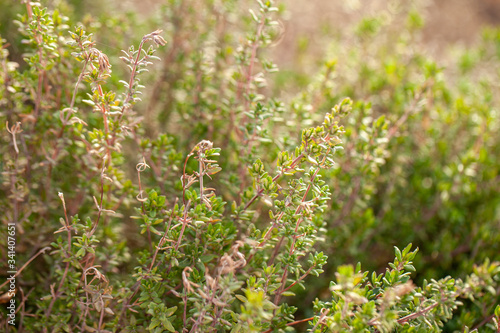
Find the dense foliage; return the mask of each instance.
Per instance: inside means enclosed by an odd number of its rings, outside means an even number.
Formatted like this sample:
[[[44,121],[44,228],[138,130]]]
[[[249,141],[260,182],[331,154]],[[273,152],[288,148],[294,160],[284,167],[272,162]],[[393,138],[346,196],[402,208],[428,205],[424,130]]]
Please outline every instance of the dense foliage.
[[[423,19],[416,8],[403,2],[338,33],[322,37],[330,46],[315,75],[279,71],[266,51],[283,33],[279,19],[283,9],[270,1],[221,1],[168,0],[154,18],[140,24],[133,14],[111,16],[95,2],[92,16],[83,15],[78,2],[32,3],[5,5],[0,40],[0,138],[2,258],[1,327],[13,332],[296,332],[439,332],[500,331],[500,197],[499,193],[500,117],[499,110],[500,30],[487,29],[476,47],[444,53],[437,61],[426,54],[421,38]],[[153,26],[148,33],[139,39],[140,31]],[[15,317],[8,306],[15,303]]]

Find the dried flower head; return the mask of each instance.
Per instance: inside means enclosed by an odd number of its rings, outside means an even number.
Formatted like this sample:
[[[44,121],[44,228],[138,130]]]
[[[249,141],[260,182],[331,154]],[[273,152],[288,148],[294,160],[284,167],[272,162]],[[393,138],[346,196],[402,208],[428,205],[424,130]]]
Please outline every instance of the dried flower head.
[[[243,254],[239,251],[239,247],[243,246],[245,244],[241,241],[236,241],[232,248],[232,255],[224,254],[220,261],[217,271],[219,275],[222,275],[235,272],[235,270],[239,269],[245,266],[247,262]]]
[[[187,267],[183,270],[182,275],[182,279],[183,285],[187,293],[188,292],[192,292],[194,291],[192,287],[199,287],[199,285],[195,283],[192,282],[188,279],[190,275],[189,272],[193,272],[192,271],[191,267]]]
[[[108,57],[103,53],[99,50],[95,48],[91,48],[90,52],[91,56],[97,58],[99,66],[99,70],[100,74],[106,73],[110,72],[111,68]]]
[[[166,43],[165,39],[159,34],[163,31],[159,29],[147,35],[146,34],[143,38],[143,41],[150,40],[151,40],[155,43],[157,47],[166,45],[167,41]]]
[[[211,141],[207,140],[203,140],[197,144],[197,149],[201,151],[205,151],[209,149],[213,148],[213,143]]]

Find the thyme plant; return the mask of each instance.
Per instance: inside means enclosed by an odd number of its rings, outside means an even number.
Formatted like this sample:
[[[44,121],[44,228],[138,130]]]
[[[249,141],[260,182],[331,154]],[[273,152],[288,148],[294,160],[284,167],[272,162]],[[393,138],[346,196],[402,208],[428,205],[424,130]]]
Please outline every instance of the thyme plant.
[[[23,48],[23,63],[11,60],[7,41],[0,39],[0,112],[2,229],[2,270],[0,327],[10,332],[379,332],[500,331],[499,281],[500,267],[497,256],[498,194],[493,182],[497,179],[498,121],[492,76],[464,81],[468,73],[481,73],[488,64],[498,68],[499,31],[486,31],[481,45],[457,58],[458,71],[450,74],[418,51],[403,54],[387,52],[396,44],[411,49],[418,39],[421,23],[418,12],[401,5],[399,11],[406,21],[365,18],[356,29],[352,44],[334,47],[318,72],[298,95],[274,94],[280,80],[273,81],[277,68],[267,53],[283,33],[280,18],[281,9],[271,1],[169,1],[158,11],[157,27],[119,54],[103,51],[101,40],[114,40],[94,24],[84,27],[62,14],[71,7],[64,0],[49,9],[39,2],[25,2],[16,23]],[[389,38],[402,23],[408,33]],[[369,43],[378,36],[385,42]]]

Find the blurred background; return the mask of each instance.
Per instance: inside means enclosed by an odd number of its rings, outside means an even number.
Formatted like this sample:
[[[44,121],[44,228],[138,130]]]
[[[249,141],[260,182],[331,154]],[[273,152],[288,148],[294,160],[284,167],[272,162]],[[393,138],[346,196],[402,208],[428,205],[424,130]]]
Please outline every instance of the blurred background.
[[[277,2],[285,8],[285,14],[282,18],[284,32],[281,40],[273,50],[275,61],[283,68],[296,68],[302,64],[300,55],[304,52],[315,54],[320,54],[325,51],[327,44],[322,37],[333,32],[339,33],[354,24],[358,23],[361,18],[370,15],[375,15],[381,11],[391,12],[391,7],[402,2],[417,4],[421,9],[426,22],[423,30],[424,38],[429,52],[439,53],[451,43],[459,43],[465,45],[470,45],[478,39],[481,29],[487,26],[494,26],[500,24],[500,1],[496,0],[407,0],[403,1],[371,0],[286,0]],[[142,16],[147,17],[155,14],[162,3],[158,0],[128,0],[117,3],[121,10],[134,9]]]
[[[496,26],[500,24],[500,0],[420,0],[412,1],[346,0],[318,1],[296,0],[284,0],[276,3],[283,11],[280,17],[282,36],[271,49],[273,59],[282,70],[291,69],[306,72],[312,69],[315,60],[321,59],[327,50],[330,36],[350,32],[361,18],[382,13],[389,19],[398,12],[395,8],[403,4],[416,6],[424,18],[423,41],[427,52],[434,55],[442,54],[451,45],[469,46],[478,41],[482,28],[489,26]],[[70,5],[73,16],[81,21],[90,20],[90,16],[108,16],[111,21],[116,20],[118,16],[125,14],[135,22],[132,29],[138,30],[137,21],[147,21],[155,17],[161,22],[161,9],[165,2],[158,0],[131,0],[102,2],[97,0],[67,1],[56,0],[46,4],[54,7]],[[0,32],[5,39],[12,35],[14,18],[21,5],[7,0],[0,0],[3,9],[0,13]],[[205,0],[191,1],[196,8],[197,1],[201,7]],[[13,57],[18,57],[13,44]]]

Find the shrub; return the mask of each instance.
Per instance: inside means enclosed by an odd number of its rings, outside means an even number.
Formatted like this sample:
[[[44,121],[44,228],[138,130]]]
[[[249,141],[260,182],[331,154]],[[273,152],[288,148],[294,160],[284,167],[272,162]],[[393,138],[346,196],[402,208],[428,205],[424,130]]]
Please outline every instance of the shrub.
[[[166,332],[390,331],[406,332],[500,330],[498,229],[498,120],[493,69],[498,69],[499,32],[486,30],[482,44],[446,58],[451,65],[446,69],[418,50],[421,16],[403,5],[391,20],[374,17],[363,19],[348,43],[340,35],[317,76],[310,78],[304,91],[294,96],[276,94],[286,76],[267,84],[266,79],[278,69],[264,52],[280,35],[279,10],[272,2],[196,2],[171,0],[159,11],[164,31],[154,29],[121,54],[122,67],[113,49],[103,52],[93,36],[117,43],[112,31],[75,25],[56,8],[50,10],[37,3],[28,3],[16,23],[23,40],[23,65],[11,60],[5,39],[0,42],[0,87],[2,158],[2,224],[6,232],[0,243],[6,254],[2,326],[13,331]],[[60,9],[72,8],[63,2]]]

